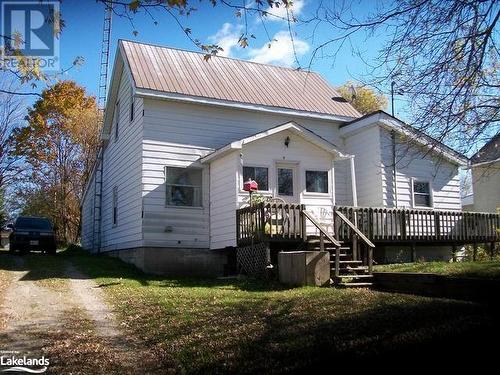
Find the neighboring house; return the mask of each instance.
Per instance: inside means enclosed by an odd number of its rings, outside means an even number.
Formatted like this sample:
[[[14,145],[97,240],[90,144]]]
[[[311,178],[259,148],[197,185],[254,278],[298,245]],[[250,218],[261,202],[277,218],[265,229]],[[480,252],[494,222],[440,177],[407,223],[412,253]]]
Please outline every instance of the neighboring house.
[[[497,134],[486,144],[470,159],[472,178],[473,199],[467,209],[479,212],[496,212],[500,207],[500,134]]]
[[[239,245],[244,223],[236,224],[242,211],[236,211],[248,203],[248,194],[242,190],[243,181],[251,178],[258,182],[261,195],[281,198],[289,204],[302,204],[323,225],[333,227],[334,207],[343,206],[392,207],[460,212],[461,208],[458,168],[468,162],[463,156],[419,133],[399,120],[381,111],[363,117],[318,74],[222,57],[214,57],[204,62],[203,54],[120,40],[116,55],[102,133],[103,147],[83,200],[82,247],[118,256],[149,272],[196,274],[222,274],[235,247]],[[403,252],[402,260],[416,255],[407,242],[393,249],[388,242],[377,245],[375,256],[388,261]],[[420,256],[450,258],[449,240],[445,251],[422,247]],[[285,224],[273,229],[278,213],[270,212],[265,218],[272,228],[262,228],[262,233],[284,230]],[[408,223],[422,225],[424,218],[408,218]],[[306,232],[293,234],[292,238],[308,235],[312,229],[308,223]],[[397,231],[402,231],[400,224],[393,224]]]

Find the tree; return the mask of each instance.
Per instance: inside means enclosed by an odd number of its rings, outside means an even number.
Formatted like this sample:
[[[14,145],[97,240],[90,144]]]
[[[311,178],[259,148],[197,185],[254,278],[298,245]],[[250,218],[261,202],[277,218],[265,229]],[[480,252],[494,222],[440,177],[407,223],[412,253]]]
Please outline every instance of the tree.
[[[383,94],[377,93],[372,89],[361,84],[349,81],[337,88],[341,96],[348,101],[362,114],[367,114],[379,110],[383,110],[387,108],[387,98]]]
[[[5,190],[19,174],[22,170],[22,165],[19,157],[13,154],[13,140],[11,136],[13,131],[20,126],[24,115],[24,104],[20,97],[18,96],[2,92],[0,92],[0,189]],[[9,91],[15,91],[17,88],[17,82],[6,76],[5,73],[0,73],[0,88]]]
[[[345,3],[323,3],[309,22],[323,23],[330,29],[332,36],[321,42],[314,51],[312,59],[320,52],[334,57],[340,45],[350,41],[357,34],[363,34],[369,43],[371,37],[383,35],[388,36],[365,82],[375,87],[387,88],[394,82],[397,89],[403,91],[408,102],[413,126],[441,141],[458,147],[465,152],[477,143],[491,137],[500,122],[499,70],[498,23],[500,16],[500,8],[497,0],[473,0],[469,1],[451,0],[402,0],[397,2],[381,2],[373,13],[362,16]],[[355,51],[361,56],[361,51]]]
[[[99,117],[94,97],[87,96],[84,89],[72,81],[62,81],[43,91],[40,99],[29,109],[27,119],[28,125],[14,131],[15,154],[23,157],[30,167],[26,182],[24,197],[24,211],[36,212],[47,214],[59,228],[61,238],[68,242],[77,241],[80,223],[80,206],[85,182],[94,163],[99,143]]]

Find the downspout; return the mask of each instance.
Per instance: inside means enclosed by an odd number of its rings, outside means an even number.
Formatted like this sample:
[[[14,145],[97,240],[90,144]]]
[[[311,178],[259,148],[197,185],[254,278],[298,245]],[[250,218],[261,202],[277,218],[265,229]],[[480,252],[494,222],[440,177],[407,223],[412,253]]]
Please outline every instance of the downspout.
[[[398,205],[398,192],[397,179],[396,158],[396,133],[393,129],[391,132],[392,154],[393,177],[393,189],[394,205],[397,209]]]
[[[354,160],[354,156],[353,154],[350,158],[350,164],[351,180],[352,198],[353,206],[356,207],[358,206],[357,195],[356,185],[355,168]]]

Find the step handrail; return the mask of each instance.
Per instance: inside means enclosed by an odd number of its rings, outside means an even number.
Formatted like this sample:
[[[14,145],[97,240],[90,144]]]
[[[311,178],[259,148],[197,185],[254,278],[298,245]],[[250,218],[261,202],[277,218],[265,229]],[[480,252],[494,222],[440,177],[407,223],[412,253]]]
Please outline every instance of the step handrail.
[[[355,234],[365,242],[365,244],[371,248],[375,248],[375,246],[364,234],[364,233],[359,230],[345,215],[338,211],[335,211],[335,214],[345,223],[355,232]]]
[[[340,242],[330,235],[325,227],[316,220],[314,216],[305,210],[302,210],[302,214],[308,219],[311,221],[311,222],[320,232],[322,234],[331,242],[337,247],[341,246]]]

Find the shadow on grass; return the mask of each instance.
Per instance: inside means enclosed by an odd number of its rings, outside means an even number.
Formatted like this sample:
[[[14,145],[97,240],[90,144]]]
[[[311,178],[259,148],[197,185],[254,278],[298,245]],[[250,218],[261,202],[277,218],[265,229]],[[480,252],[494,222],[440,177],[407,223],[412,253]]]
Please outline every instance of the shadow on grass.
[[[109,279],[130,280],[138,283],[143,286],[147,286],[153,283],[157,286],[162,286],[172,288],[198,287],[209,288],[222,288],[227,287],[256,292],[286,290],[291,288],[274,281],[246,279],[174,277],[146,274],[134,266],[126,263],[119,259],[103,255],[90,254],[76,247],[61,251],[54,256],[38,253],[32,253],[22,256],[18,254],[13,255],[5,251],[0,251],[0,268],[16,271],[27,271],[21,280],[39,280],[56,278],[65,279],[69,277],[66,271],[67,264],[72,263],[82,271],[80,276],[89,279],[98,279],[102,278]],[[120,284],[119,280],[100,284],[100,288]]]

